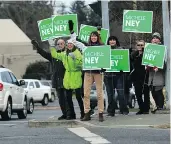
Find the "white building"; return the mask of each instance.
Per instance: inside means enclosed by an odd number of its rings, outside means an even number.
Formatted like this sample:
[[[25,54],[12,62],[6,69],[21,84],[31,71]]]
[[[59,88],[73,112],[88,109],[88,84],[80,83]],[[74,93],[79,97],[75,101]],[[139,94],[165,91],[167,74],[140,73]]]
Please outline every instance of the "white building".
[[[0,65],[3,65],[8,68],[12,70],[17,77],[17,78],[21,78],[21,77],[25,72],[26,68],[28,64],[34,62],[38,60],[46,60],[40,56],[34,49],[33,51],[33,45],[32,47],[31,41],[17,25],[10,19],[0,19]]]

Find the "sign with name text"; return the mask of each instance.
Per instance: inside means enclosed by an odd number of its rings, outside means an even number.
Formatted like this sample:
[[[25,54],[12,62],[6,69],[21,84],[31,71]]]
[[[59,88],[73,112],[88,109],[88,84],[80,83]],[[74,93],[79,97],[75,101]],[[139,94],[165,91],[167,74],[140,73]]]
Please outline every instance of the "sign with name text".
[[[122,70],[124,72],[130,72],[130,65],[129,50],[127,49],[115,49],[111,50],[111,69],[107,69],[106,72],[120,72]]]
[[[163,69],[164,62],[166,50],[166,46],[162,45],[153,44],[149,43],[146,43],[144,50],[142,62],[142,66],[143,65],[154,67],[157,67]]]
[[[124,10],[123,15],[123,22],[122,31],[125,32],[143,33],[152,33],[152,29],[153,15],[153,11],[148,11],[132,10]]]
[[[78,38],[84,42],[88,42],[91,32],[96,31],[97,31],[97,27],[87,25],[81,24],[79,35],[79,37]],[[107,44],[108,34],[109,36],[109,30],[107,29],[101,28],[100,34],[102,42],[105,44]]]
[[[91,46],[84,49],[83,54],[83,70],[91,70],[105,68],[103,69],[109,68],[107,69],[111,68],[110,58],[111,56],[111,47],[109,46],[103,45],[105,46]]]
[[[45,41],[53,37],[53,33],[52,22],[52,18],[47,18],[49,19],[45,19],[38,21],[38,25],[40,36],[42,41]]]
[[[74,25],[73,29],[77,36],[78,34],[78,25],[77,18],[77,14],[66,14],[68,15],[64,15],[54,16],[54,14],[52,18],[53,28],[53,34],[54,38],[61,36],[62,37],[70,36],[69,25],[68,26],[68,21],[71,20],[73,21]]]

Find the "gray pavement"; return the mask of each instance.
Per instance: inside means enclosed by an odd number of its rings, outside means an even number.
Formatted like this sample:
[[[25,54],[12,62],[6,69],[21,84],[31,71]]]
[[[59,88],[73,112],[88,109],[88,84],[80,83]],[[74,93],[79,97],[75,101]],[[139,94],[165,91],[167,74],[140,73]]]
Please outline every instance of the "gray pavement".
[[[75,128],[80,127],[84,127],[92,133],[107,140],[112,144],[169,144],[170,139],[169,138],[169,129],[153,128],[149,127],[150,124],[157,125],[163,124],[170,123],[169,114],[164,114],[146,115],[136,116],[135,112],[131,112],[128,116],[125,116],[117,114],[115,117],[107,117],[105,113],[105,120],[102,124],[98,122],[98,115],[96,114],[93,116],[91,121],[81,123],[75,126]],[[0,144],[76,144],[87,144],[91,143],[86,140],[88,139],[92,139],[91,137],[87,138],[80,137],[69,130],[70,126],[66,127],[60,127],[32,128],[28,127],[28,121],[32,120],[41,121],[45,120],[48,121],[52,119],[57,119],[61,114],[60,108],[57,101],[53,103],[49,103],[48,107],[43,107],[39,104],[36,104],[36,109],[33,114],[29,114],[27,118],[23,120],[19,120],[16,115],[12,115],[12,120],[8,121],[0,121]],[[79,108],[77,103],[74,99],[76,114],[77,112],[77,121],[80,122],[79,117],[80,116],[79,112]],[[79,131],[80,134],[84,134],[84,131]]]

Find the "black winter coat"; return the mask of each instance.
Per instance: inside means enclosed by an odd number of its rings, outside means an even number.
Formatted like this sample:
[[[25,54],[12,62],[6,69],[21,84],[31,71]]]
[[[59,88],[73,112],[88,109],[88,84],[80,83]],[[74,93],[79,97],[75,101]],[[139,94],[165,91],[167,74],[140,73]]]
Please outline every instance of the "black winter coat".
[[[45,51],[41,48],[39,48],[41,47],[37,48],[37,52],[43,57],[49,61],[50,61],[50,64],[51,62],[53,72],[52,77],[52,87],[55,88],[63,88],[63,80],[65,72],[65,69],[63,65],[62,61],[57,60],[53,58],[52,59],[51,53]],[[60,51],[62,50],[58,51],[58,52],[62,52]]]
[[[132,70],[131,78],[133,82],[140,82],[144,84],[144,83],[148,83],[149,72],[145,70],[145,66],[143,65],[142,64],[142,60],[143,54],[139,55],[139,52],[138,51],[134,51],[134,53],[133,51],[131,55],[131,59],[133,66],[133,72]]]

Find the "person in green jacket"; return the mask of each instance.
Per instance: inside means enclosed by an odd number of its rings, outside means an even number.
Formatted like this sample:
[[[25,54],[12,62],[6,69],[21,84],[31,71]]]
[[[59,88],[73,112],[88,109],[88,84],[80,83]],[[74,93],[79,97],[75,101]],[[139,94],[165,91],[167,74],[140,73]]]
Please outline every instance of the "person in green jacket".
[[[57,59],[62,61],[66,70],[65,73],[63,81],[64,88],[66,89],[66,96],[67,100],[70,110],[70,114],[68,118],[67,118],[68,120],[72,119],[76,119],[76,116],[73,104],[72,98],[72,94],[73,90],[75,90],[76,96],[81,112],[81,120],[84,116],[84,107],[82,98],[81,94],[82,80],[82,55],[80,51],[76,48],[72,40],[68,40],[67,43],[67,48],[65,52],[58,53],[55,48],[52,47],[51,50],[51,54],[53,58]]]

